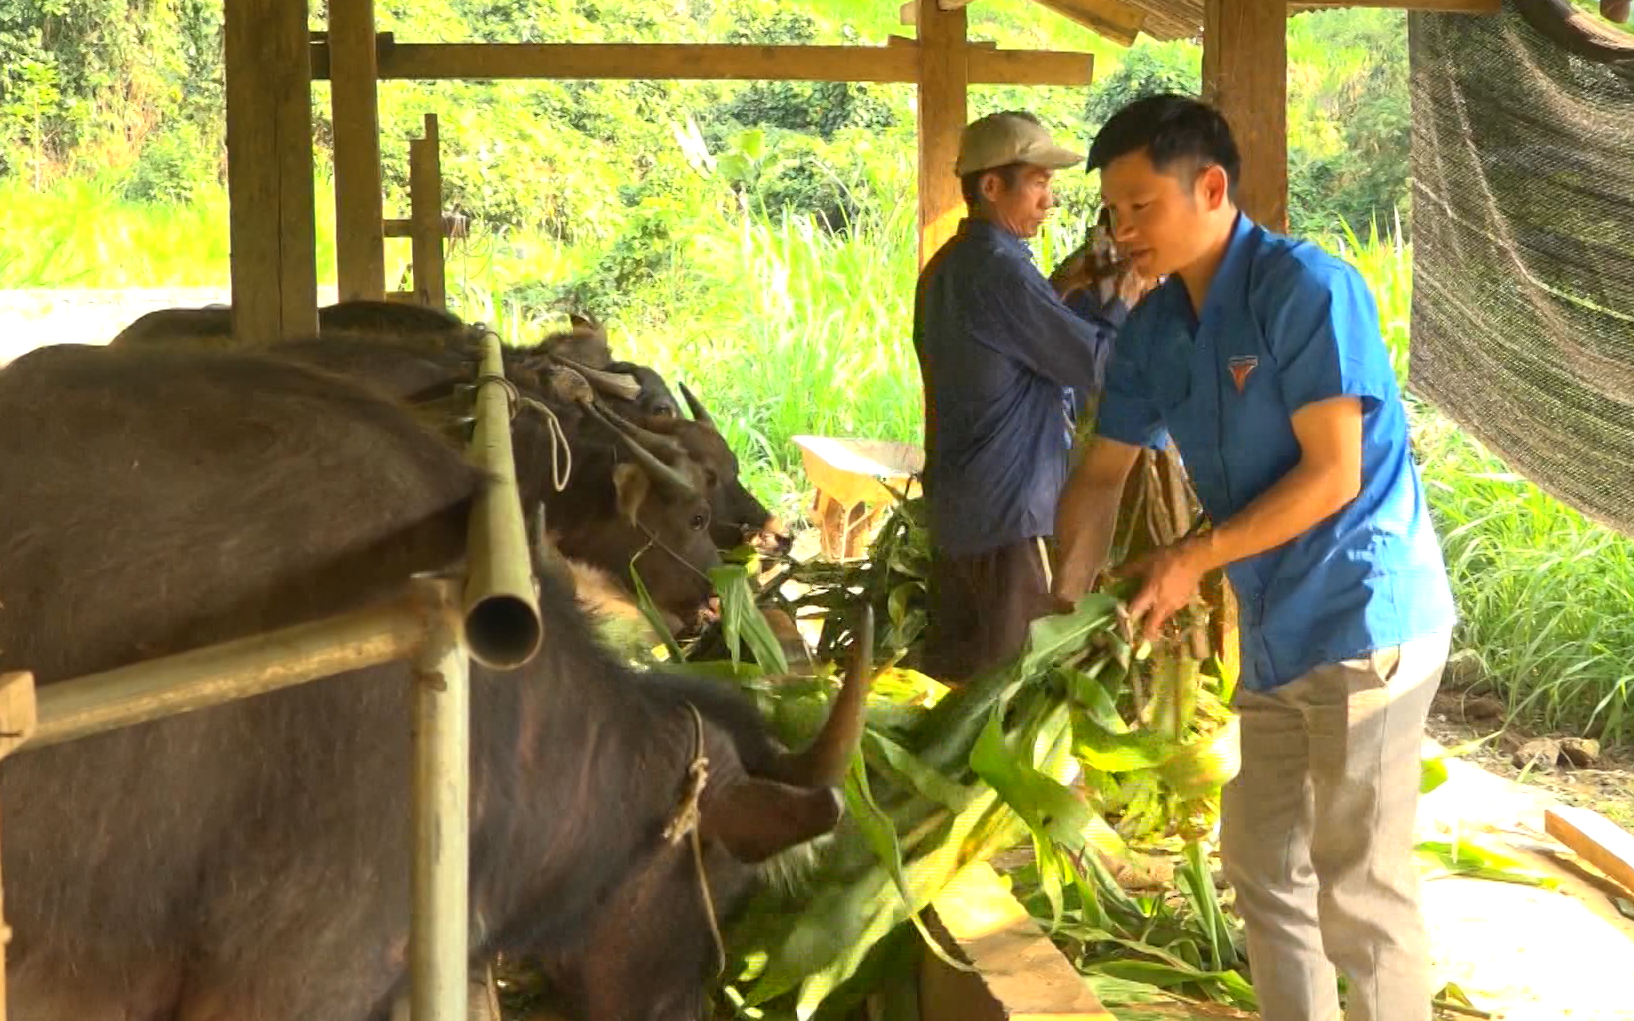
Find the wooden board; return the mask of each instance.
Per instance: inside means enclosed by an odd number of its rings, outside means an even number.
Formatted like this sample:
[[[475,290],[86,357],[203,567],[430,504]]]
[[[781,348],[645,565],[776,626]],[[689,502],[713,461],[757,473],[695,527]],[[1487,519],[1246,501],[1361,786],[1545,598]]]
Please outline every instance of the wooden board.
[[[449,80],[544,79],[591,80],[795,80],[914,84],[918,73],[917,43],[904,46],[771,46],[692,44],[393,44],[378,58],[381,79]],[[1092,55],[1076,52],[1004,50],[982,45],[968,50],[969,81],[982,84],[1081,86],[1091,82]],[[320,79],[332,74],[329,43],[313,43],[314,76]]]
[[[959,180],[955,173],[960,137],[966,123],[969,76],[968,57],[971,51],[966,47],[967,18],[965,10],[943,11],[933,4],[919,4],[918,46],[913,55],[918,58],[918,86],[917,95],[919,264],[922,268],[941,245],[951,238],[965,209]]]
[[[7,757],[26,741],[35,731],[37,723],[37,709],[33,674],[26,672],[0,672],[0,759]]]
[[[1544,820],[1546,832],[1629,891],[1634,897],[1634,835],[1622,829],[1599,813],[1587,809],[1563,807],[1546,809]]]
[[[952,1021],[1114,1021],[1087,984],[984,861],[968,865],[934,901],[930,928],[954,954],[976,968],[976,974],[956,970],[928,951],[924,953],[919,997],[921,1018]]]
[[[228,168],[233,332],[237,345],[261,346],[302,335],[316,335],[316,257],[307,3],[303,0],[235,0],[226,7],[225,44]]]
[[[338,295],[341,300],[383,298],[384,292],[383,198],[377,96],[377,51],[375,39],[373,0],[329,0],[329,41],[335,174],[334,191]]]
[[[410,177],[413,273],[415,294],[419,303],[440,309],[446,308],[439,136],[436,114],[425,114],[425,138],[410,141]]]
[[[1243,159],[1237,204],[1254,220],[1275,231],[1287,230],[1287,7],[1283,0],[1207,0],[1205,7],[1203,57],[1203,98],[1218,106],[1230,124]]]

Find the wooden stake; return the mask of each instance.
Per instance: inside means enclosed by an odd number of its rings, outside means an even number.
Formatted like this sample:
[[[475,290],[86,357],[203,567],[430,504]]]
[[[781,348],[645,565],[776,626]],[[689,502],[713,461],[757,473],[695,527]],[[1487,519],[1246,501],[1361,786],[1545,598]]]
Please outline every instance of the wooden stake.
[[[226,5],[225,48],[233,335],[240,346],[264,346],[280,340],[317,334],[316,269],[308,18],[307,0],[234,0]]]
[[[425,114],[425,138],[410,141],[410,186],[414,288],[418,302],[436,308],[446,308],[439,139],[436,114]]]
[[[922,268],[941,245],[953,236],[964,209],[959,181],[955,174],[959,140],[967,118],[968,68],[966,42],[967,19],[964,8],[945,12],[935,3],[919,4],[918,41],[919,72],[917,97],[919,153],[918,184],[919,229],[919,264]]]
[[[332,118],[334,123],[335,203],[337,277],[340,300],[384,298],[383,202],[377,94],[377,62],[373,0],[330,0],[329,37]]]
[[[33,676],[27,672],[0,673],[0,760],[14,751],[32,736],[36,723],[36,708]],[[4,920],[3,896],[0,896],[0,1021],[6,1021],[5,950],[11,940],[11,930]]]
[[[1206,0],[1204,12],[1203,98],[1219,107],[1230,124],[1242,155],[1242,171],[1237,204],[1253,219],[1272,230],[1287,230],[1287,58],[1286,35],[1287,7],[1285,0]]]

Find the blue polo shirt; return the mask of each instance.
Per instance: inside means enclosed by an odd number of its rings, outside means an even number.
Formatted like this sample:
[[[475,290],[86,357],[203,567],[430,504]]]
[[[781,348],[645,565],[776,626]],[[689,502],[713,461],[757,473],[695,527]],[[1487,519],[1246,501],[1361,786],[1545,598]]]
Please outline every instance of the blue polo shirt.
[[[1225,255],[1198,317],[1178,276],[1166,280],[1130,313],[1110,359],[1098,420],[1098,434],[1126,443],[1161,448],[1172,434],[1204,509],[1216,523],[1228,520],[1276,482],[1301,459],[1290,415],[1306,404],[1341,395],[1360,396],[1363,413],[1361,490],[1350,503],[1294,540],[1226,568],[1241,608],[1242,685],[1261,691],[1289,682],[1319,665],[1358,656],[1453,627],[1455,607],[1419,475],[1411,456],[1405,409],[1382,337],[1375,301],[1357,270],[1315,245],[1274,234],[1239,214]]]
[[[932,544],[942,555],[968,556],[1054,532],[1056,507],[1069,465],[1068,394],[1072,388],[1097,391],[1112,338],[1126,311],[1121,304],[1075,312],[1066,306],[1033,261],[1030,250],[1020,238],[979,218],[967,218],[921,273],[915,308],[914,341],[926,394],[926,465],[922,476]]]

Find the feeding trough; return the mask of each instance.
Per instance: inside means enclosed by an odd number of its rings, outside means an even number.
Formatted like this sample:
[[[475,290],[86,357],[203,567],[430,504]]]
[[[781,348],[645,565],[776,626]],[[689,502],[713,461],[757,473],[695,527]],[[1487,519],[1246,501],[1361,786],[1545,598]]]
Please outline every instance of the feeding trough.
[[[911,498],[920,492],[916,475],[924,469],[924,453],[917,444],[884,440],[801,435],[792,438],[801,449],[804,471],[815,489],[813,512],[819,527],[822,554],[835,561],[859,559],[864,553],[871,534],[898,493]]]

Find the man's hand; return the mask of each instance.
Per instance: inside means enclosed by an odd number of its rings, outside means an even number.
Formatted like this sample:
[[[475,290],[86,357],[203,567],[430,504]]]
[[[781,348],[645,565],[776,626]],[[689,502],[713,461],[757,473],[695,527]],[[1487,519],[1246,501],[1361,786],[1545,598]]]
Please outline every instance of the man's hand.
[[[1095,281],[1094,266],[1090,257],[1090,247],[1087,241],[1063,260],[1049,278],[1051,285],[1063,299],[1074,292],[1088,286]]]
[[[1179,610],[1200,597],[1200,581],[1209,568],[1202,546],[1193,540],[1185,540],[1179,543],[1154,550],[1117,571],[1120,576],[1144,578],[1144,584],[1129,605],[1130,619],[1141,622],[1143,637],[1148,641],[1157,641],[1165,624]]]

